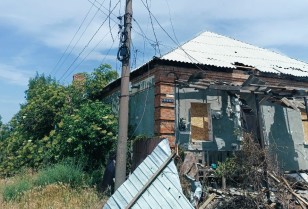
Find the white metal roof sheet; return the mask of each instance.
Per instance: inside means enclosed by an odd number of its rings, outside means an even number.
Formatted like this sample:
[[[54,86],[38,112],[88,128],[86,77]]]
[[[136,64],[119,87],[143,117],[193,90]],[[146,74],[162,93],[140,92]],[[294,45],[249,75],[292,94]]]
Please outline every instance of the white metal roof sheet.
[[[136,209],[155,209],[159,208],[168,209],[192,209],[194,208],[183,194],[177,170],[173,161],[173,159],[141,196],[131,208]],[[168,158],[171,154],[170,146],[167,139],[164,139],[154,150],[136,169],[122,185],[117,190],[110,198],[102,209],[109,209],[126,208],[131,201],[159,168]]]
[[[160,59],[197,64],[214,65],[212,66],[234,68],[237,62],[249,66],[254,67],[263,72],[266,72],[280,74],[287,74],[302,77],[308,77],[308,64],[304,62],[296,60],[269,50],[258,47],[230,38],[210,32],[205,32],[203,33],[174,50],[161,57]]]

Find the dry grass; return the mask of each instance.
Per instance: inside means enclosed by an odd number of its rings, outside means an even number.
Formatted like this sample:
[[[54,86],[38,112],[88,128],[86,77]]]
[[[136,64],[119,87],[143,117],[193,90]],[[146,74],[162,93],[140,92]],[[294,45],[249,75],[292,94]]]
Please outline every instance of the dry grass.
[[[41,188],[37,187],[25,193],[19,201],[7,202],[3,201],[2,194],[0,197],[0,208],[3,209],[91,209],[102,208],[107,199],[105,198],[100,199],[99,194],[92,188],[73,189],[66,185],[53,184]],[[0,179],[0,190],[1,195],[4,187],[10,180]]]

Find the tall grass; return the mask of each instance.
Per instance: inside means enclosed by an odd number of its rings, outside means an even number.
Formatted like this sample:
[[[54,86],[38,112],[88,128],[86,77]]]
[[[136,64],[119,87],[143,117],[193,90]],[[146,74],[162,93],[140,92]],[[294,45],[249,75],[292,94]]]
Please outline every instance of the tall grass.
[[[21,179],[12,184],[10,184],[4,187],[3,192],[3,197],[4,201],[8,201],[17,200],[21,198],[23,194],[29,190],[33,187],[30,181],[25,179]]]
[[[87,175],[82,170],[80,166],[77,166],[73,163],[65,162],[48,167],[35,174],[25,172],[22,174],[9,179],[0,179],[0,209],[30,209],[43,209],[47,208],[52,209],[87,209],[87,208],[91,209],[102,208],[108,197],[103,197],[90,183],[94,183],[96,178],[99,179],[100,173],[97,171],[93,177],[92,176],[85,178]]]
[[[50,184],[59,183],[70,185],[72,187],[76,187],[83,186],[85,183],[85,176],[80,167],[75,165],[71,163],[61,163],[55,165],[51,167],[49,167],[43,170],[38,173],[38,176],[34,183],[37,186],[45,186]]]
[[[30,190],[23,195],[18,201],[13,201],[5,202],[7,201],[0,202],[0,208],[3,209],[64,209],[97,209],[102,207],[106,201],[106,197],[101,199],[95,189],[91,188],[85,188],[77,190],[72,188],[67,185],[56,184],[52,184],[46,186],[42,188],[37,187]]]

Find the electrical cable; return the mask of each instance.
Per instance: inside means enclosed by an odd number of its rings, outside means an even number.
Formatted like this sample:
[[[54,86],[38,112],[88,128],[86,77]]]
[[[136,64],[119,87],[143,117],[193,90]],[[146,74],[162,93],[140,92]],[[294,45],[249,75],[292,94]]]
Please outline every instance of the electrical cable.
[[[109,29],[111,36],[111,37],[114,43],[114,38],[112,33],[110,20],[112,19],[110,17],[109,20]],[[110,14],[111,4],[111,0],[109,2],[109,12]]]
[[[131,43],[132,50],[130,51],[134,52],[133,55],[133,59],[130,64],[130,68],[132,69],[135,62],[136,58],[137,55],[135,54],[137,54],[136,51],[135,46],[134,48],[133,40]]]
[[[173,22],[171,18],[171,13],[169,4],[167,0],[165,0],[166,3],[168,8],[169,16],[169,20],[171,24],[171,26],[175,40],[177,41],[177,45],[181,45],[180,44],[178,40],[174,29]]]
[[[156,41],[156,45],[158,48],[159,54],[161,57],[160,47],[159,49],[159,44],[156,34],[153,23],[152,18],[152,14],[151,16],[150,9],[148,4],[148,0],[146,0],[146,6],[149,13],[150,20],[154,36]],[[156,54],[156,47],[155,48],[155,56]]]
[[[183,49],[178,40],[175,34],[175,33],[172,21],[171,22],[173,33],[175,37],[176,40],[174,40],[171,36],[162,26],[152,12],[147,7],[145,3],[141,0],[141,1],[144,6],[148,11],[151,16],[152,16],[159,26],[170,39],[176,46],[184,52],[193,63],[199,70],[204,71],[204,69],[203,69],[196,64],[196,63],[200,63],[198,64],[202,63],[188,53],[187,51]],[[157,43],[157,42],[152,40],[146,36],[136,19],[132,19],[137,23],[137,25],[144,35],[141,34],[132,28],[132,30],[136,32],[138,35],[142,36],[148,40],[150,44]],[[171,46],[159,43],[161,44],[158,45],[166,47],[169,49],[174,50],[175,48]],[[100,9],[100,11],[106,14],[105,12]],[[108,10],[107,8],[103,7],[104,9]],[[115,23],[116,21],[111,18]],[[115,17],[116,15],[112,13]],[[91,1],[89,0],[88,1],[91,3]],[[96,4],[95,6],[97,7]],[[170,16],[170,11],[169,14]],[[100,4],[99,2],[98,4]]]
[[[73,37],[70,41],[65,50],[62,54],[62,55],[54,67],[50,72],[49,74],[51,74],[53,70],[54,72],[55,70],[55,74],[53,75],[56,75],[57,71],[56,69],[58,65],[66,53],[68,49],[71,45],[77,34],[80,30],[82,26],[87,18],[94,5],[92,4],[90,8],[86,14],[78,28]],[[96,3],[96,0],[95,1]]]
[[[75,43],[73,47],[72,47],[70,51],[66,56],[66,57],[60,65],[59,68],[61,67],[72,53],[76,46],[84,35],[90,25],[98,13],[99,12],[99,8],[95,13],[91,20],[88,23],[86,27],[83,31],[79,38]],[[105,0],[103,2],[104,4]],[[97,2],[96,0],[95,2]],[[92,5],[94,5],[93,3]]]
[[[92,49],[78,64],[75,68],[75,70],[71,71],[64,79],[64,80],[66,79],[79,67],[92,52],[100,45],[107,36],[108,35],[110,34],[108,33],[106,33],[106,34]],[[107,55],[106,54],[103,60],[105,60],[106,56],[108,55],[110,51],[113,46],[115,41],[113,39],[113,41],[110,48],[109,49],[108,48]],[[112,28],[112,29],[114,28],[116,24],[114,24]],[[103,61],[102,62],[103,64]]]
[[[138,52],[141,52],[143,54],[143,58],[142,63],[144,63],[145,54],[146,42],[148,42],[151,47],[153,43],[154,43],[156,42],[148,37],[147,36],[137,20],[133,18],[133,21],[136,23],[137,27],[140,31],[140,32],[136,30],[133,27],[132,29],[136,34],[142,37],[144,42],[143,45],[143,51],[138,50],[140,51]],[[171,46],[163,44],[160,44],[160,46],[162,46],[168,49],[169,50],[173,50],[175,49]]]
[[[142,33],[141,33],[137,31],[133,28],[131,29],[138,35],[142,37],[147,40],[150,45],[153,45],[151,44],[155,43],[155,41],[147,37],[143,31],[142,30],[141,28]],[[174,50],[175,48],[169,45],[164,44],[160,43],[160,46],[162,46],[169,49]],[[137,26],[139,27],[141,26],[138,26],[140,24],[135,20],[134,20],[137,24]]]
[[[178,48],[182,50],[188,57],[199,70],[204,71],[201,67],[196,64],[196,62],[200,64],[201,62],[196,59],[186,52],[181,45],[178,44],[177,41],[174,40],[170,35],[162,26],[157,19],[150,10],[144,2],[143,0],[141,0],[141,1],[144,6],[152,16],[159,26],[170,39],[171,40],[178,46]]]
[[[141,32],[141,33],[137,31],[133,28],[132,29],[136,34],[141,36],[142,38],[147,40],[150,45],[153,46],[153,43],[156,43],[156,41],[152,40],[145,35],[147,34],[145,34],[137,20],[133,18],[133,22],[134,20],[135,22],[136,23],[138,27]],[[160,42],[160,46],[162,46],[168,49],[169,50],[174,50],[174,47],[168,45],[162,44]],[[144,61],[145,53],[143,52],[142,51],[143,57],[143,63]],[[105,12],[100,9],[100,10],[103,14],[107,14]],[[119,12],[119,16],[116,18],[120,19],[121,15],[120,17],[120,10]],[[144,52],[145,50],[145,41],[144,43]],[[110,19],[115,22],[117,22],[111,18]],[[96,5],[94,6],[97,8],[99,8]],[[91,3],[93,3],[89,0],[87,0]],[[119,45],[119,49],[121,46],[122,45]],[[116,65],[117,67],[117,63],[116,61]],[[112,14],[115,16],[117,15]],[[105,8],[107,10],[104,6],[103,8]],[[121,36],[120,39],[121,41]],[[98,4],[100,4],[99,2]],[[121,5],[121,2],[120,3]]]
[[[105,19],[96,31],[92,36],[88,42],[81,51],[78,55],[74,60],[67,70],[64,73],[59,80],[62,80],[66,73],[70,70],[77,60],[89,45],[93,39],[105,23],[108,19],[108,17],[109,19],[112,11],[113,13],[113,11],[119,3],[121,1],[118,1],[116,5],[115,5],[111,11],[107,16]]]
[[[133,20],[137,25],[137,26],[141,32],[141,33],[138,32],[133,29],[135,28],[132,28],[136,33],[140,35],[144,38],[147,39],[150,44],[155,43],[155,41],[150,39],[151,38],[148,38],[143,30],[137,20],[133,18]]]
[[[104,6],[103,3],[100,3],[96,1],[96,4],[97,2],[100,6],[99,8],[98,6],[94,4],[95,3],[89,0],[87,1],[95,6],[93,7],[95,7],[105,15],[107,15],[109,11],[109,9]],[[114,16],[117,18],[118,16],[112,13],[110,14]],[[107,13],[100,9],[103,8],[107,11]],[[115,22],[116,23],[118,22],[116,21],[115,21],[112,17],[111,20]]]

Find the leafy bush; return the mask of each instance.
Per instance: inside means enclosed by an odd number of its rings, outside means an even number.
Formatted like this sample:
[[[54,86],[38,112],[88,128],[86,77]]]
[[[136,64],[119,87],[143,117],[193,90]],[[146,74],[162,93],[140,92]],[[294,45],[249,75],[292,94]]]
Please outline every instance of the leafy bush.
[[[65,116],[59,125],[59,128],[53,141],[53,145],[50,150],[53,152],[52,156],[59,156],[59,160],[69,157],[83,156],[86,161],[86,170],[94,170],[106,162],[106,158],[111,150],[113,150],[116,143],[116,135],[117,119],[112,113],[110,107],[98,101],[97,101],[84,104],[82,104],[79,110],[76,110],[74,114]]]
[[[101,185],[103,178],[103,176],[105,169],[102,165],[100,168],[93,171],[88,175],[87,183],[91,186],[96,186],[99,190],[99,188]]]
[[[233,176],[235,173],[237,168],[236,167],[237,165],[235,161],[235,158],[227,158],[223,163],[219,162],[218,161],[218,166],[216,170],[215,171],[215,175],[219,177],[225,177],[229,178]]]
[[[59,183],[67,184],[73,187],[76,187],[83,186],[85,182],[84,181],[84,174],[81,169],[81,168],[77,166],[72,163],[60,163],[50,167],[44,169],[38,173],[38,177],[35,181],[35,185],[38,186],[45,186],[50,184]]]
[[[49,76],[41,75],[37,75],[29,81],[28,89],[25,93],[26,102],[21,105],[21,109],[12,119],[8,125],[3,125],[0,118],[0,176],[11,176],[17,173],[23,168],[31,168],[35,170],[41,169],[44,166],[58,163],[69,157],[77,157],[83,156],[86,160],[86,171],[92,171],[97,169],[106,162],[106,157],[111,150],[114,149],[116,143],[117,119],[111,110],[111,107],[99,101],[103,87],[118,76],[116,71],[112,71],[110,65],[101,65],[90,74],[84,73],[86,80],[68,86],[64,86],[54,79]]]
[[[23,195],[23,194],[29,190],[33,187],[32,182],[27,179],[19,179],[21,180],[17,180],[15,183],[5,186],[3,190],[3,199],[6,201],[11,201],[20,199]]]

